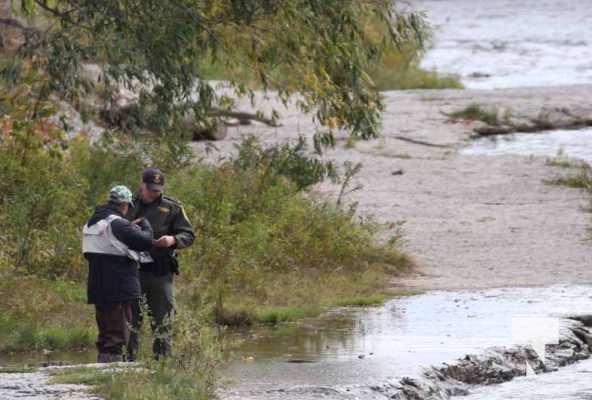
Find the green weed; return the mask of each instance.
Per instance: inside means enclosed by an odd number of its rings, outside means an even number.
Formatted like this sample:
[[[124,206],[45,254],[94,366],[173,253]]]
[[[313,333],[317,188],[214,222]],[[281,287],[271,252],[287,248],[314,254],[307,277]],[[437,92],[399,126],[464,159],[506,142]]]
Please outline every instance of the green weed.
[[[26,365],[21,365],[17,366],[0,366],[0,373],[31,373],[36,371],[37,367],[30,366]]]
[[[499,126],[500,124],[498,117],[498,114],[496,110],[487,110],[483,109],[480,105],[473,103],[463,109],[445,114],[449,117],[453,119],[457,119],[482,121],[490,125]]]
[[[50,384],[70,383],[71,384],[80,384],[92,386],[108,385],[113,380],[115,375],[122,373],[123,369],[121,368],[101,368],[92,366],[81,366],[77,367],[71,367],[48,370],[51,377],[49,381]]]
[[[335,302],[335,306],[372,306],[379,305],[385,302],[389,298],[385,295],[370,295],[372,296],[360,297],[355,297],[351,298],[341,299]]]
[[[566,164],[562,162],[557,166],[565,167],[566,165],[573,168],[577,168],[577,173],[562,177],[553,178],[544,180],[544,183],[552,185],[557,185],[569,187],[582,189],[586,191],[590,194],[592,194],[592,174],[590,166],[586,163],[581,164],[577,165],[572,163]]]

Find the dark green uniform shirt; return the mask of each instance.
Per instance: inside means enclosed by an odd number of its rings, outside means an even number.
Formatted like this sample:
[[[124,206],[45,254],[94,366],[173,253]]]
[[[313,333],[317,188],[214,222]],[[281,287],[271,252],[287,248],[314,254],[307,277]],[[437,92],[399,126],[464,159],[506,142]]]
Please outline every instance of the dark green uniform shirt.
[[[154,240],[166,235],[171,235],[175,237],[176,241],[176,246],[170,248],[158,247],[153,247],[150,253],[154,260],[172,255],[175,249],[181,249],[189,246],[194,242],[195,238],[194,230],[185,213],[180,203],[164,195],[151,204],[144,204],[141,199],[139,192],[135,192],[133,202],[134,206],[129,208],[126,218],[133,221],[138,218],[146,218],[151,224],[154,234]]]

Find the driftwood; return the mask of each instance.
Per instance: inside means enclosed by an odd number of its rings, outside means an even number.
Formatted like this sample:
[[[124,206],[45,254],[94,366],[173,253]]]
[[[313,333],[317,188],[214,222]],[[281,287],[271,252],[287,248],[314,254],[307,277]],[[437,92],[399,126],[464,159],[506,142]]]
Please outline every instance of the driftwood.
[[[192,140],[223,140],[227,135],[228,131],[228,127],[233,126],[250,125],[255,121],[271,126],[277,126],[276,122],[271,119],[262,117],[254,113],[242,111],[224,110],[212,108],[209,115],[214,121],[214,127],[209,127],[204,124],[197,122],[194,115],[190,114],[185,116],[180,122],[181,129],[191,133]],[[101,109],[99,115],[103,123],[112,128],[115,127],[128,131],[138,130],[151,131],[150,127],[144,120],[141,115],[139,107],[135,104]]]

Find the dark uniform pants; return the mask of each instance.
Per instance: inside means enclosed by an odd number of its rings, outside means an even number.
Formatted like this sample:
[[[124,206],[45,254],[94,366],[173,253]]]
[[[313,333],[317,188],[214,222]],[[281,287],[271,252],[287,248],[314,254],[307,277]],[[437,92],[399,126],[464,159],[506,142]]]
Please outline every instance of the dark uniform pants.
[[[130,341],[132,317],[132,304],[121,303],[119,304],[99,304],[95,305],[95,316],[98,328],[98,338],[96,345],[100,358],[102,354],[110,354],[120,356],[123,354],[124,348]]]
[[[140,270],[140,280],[142,289],[142,293],[145,298],[151,322],[151,329],[154,334],[153,351],[156,356],[166,356],[170,354],[172,345],[172,329],[170,319],[174,312],[173,281],[173,275],[169,274],[162,276],[155,276],[152,271]],[[135,359],[140,342],[139,334],[142,323],[142,318],[140,304],[134,304],[132,312],[132,324],[133,328],[130,342],[129,343],[131,358]]]

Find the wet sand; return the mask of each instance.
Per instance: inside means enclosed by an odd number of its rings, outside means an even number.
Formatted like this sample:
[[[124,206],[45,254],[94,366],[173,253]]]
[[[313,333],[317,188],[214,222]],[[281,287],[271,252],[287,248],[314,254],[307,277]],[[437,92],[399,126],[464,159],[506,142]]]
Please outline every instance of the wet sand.
[[[488,90],[442,90],[385,92],[386,108],[382,138],[352,144],[345,135],[337,135],[337,146],[324,155],[340,164],[346,161],[362,163],[363,167],[352,185],[360,183],[364,187],[348,195],[345,200],[358,203],[358,211],[379,221],[400,223],[405,242],[403,249],[415,258],[418,268],[410,275],[393,280],[393,286],[426,290],[438,289],[443,290],[580,283],[592,283],[592,273],[589,267],[591,214],[586,211],[588,200],[581,190],[546,184],[545,180],[573,174],[575,170],[547,165],[548,158],[511,155],[495,156],[464,155],[457,152],[470,141],[477,123],[451,122],[446,113],[460,110],[473,103],[500,110],[517,118],[525,117],[536,118],[544,113],[560,111],[568,115],[592,116],[592,106],[587,103],[592,93],[592,85]],[[294,109],[280,110],[282,127],[246,126],[230,129],[228,137],[215,145],[223,152],[228,151],[248,134],[257,133],[265,144],[281,142],[312,132],[312,119]],[[323,184],[315,191],[335,201],[339,187]],[[201,153],[205,145],[198,143],[195,148]],[[263,110],[272,106],[263,104]]]

